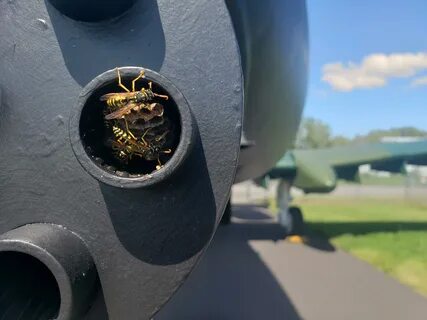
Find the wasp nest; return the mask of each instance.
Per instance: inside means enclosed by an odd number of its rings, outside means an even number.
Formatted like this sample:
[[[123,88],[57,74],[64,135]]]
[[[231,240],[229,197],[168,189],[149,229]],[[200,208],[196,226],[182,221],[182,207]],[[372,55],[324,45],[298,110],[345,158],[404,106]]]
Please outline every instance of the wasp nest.
[[[161,86],[146,79],[143,70],[135,79],[126,79],[121,77],[119,69],[117,69],[117,82],[103,87],[90,99],[93,108],[86,108],[83,112],[88,114],[82,116],[85,122],[81,133],[82,139],[86,141],[86,151],[99,166],[120,176],[138,177],[161,169],[172,156],[178,145],[180,125],[179,116],[175,102]]]

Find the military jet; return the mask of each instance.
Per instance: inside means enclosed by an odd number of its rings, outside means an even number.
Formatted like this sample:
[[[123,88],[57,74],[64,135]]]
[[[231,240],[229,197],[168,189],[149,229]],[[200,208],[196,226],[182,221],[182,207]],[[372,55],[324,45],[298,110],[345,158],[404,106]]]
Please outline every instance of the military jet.
[[[279,180],[277,188],[277,203],[279,207],[278,222],[287,229],[288,234],[299,234],[303,232],[304,226],[302,211],[297,206],[290,206],[291,201],[290,192],[291,187],[294,186],[306,193],[329,193],[336,188],[338,180],[359,181],[359,166],[369,164],[373,170],[384,171],[392,173],[405,173],[406,165],[427,165],[427,139],[413,142],[389,142],[354,145],[320,149],[292,150],[286,153],[274,167],[263,176],[254,181],[259,185],[266,188],[271,180]],[[222,223],[230,223],[231,211],[229,206],[223,217]]]

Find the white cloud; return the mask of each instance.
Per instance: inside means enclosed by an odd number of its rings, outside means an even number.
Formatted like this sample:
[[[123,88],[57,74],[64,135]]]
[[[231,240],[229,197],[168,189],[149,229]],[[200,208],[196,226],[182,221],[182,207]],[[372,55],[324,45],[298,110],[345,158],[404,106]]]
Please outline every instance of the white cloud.
[[[352,62],[345,64],[338,62],[324,65],[323,70],[323,75],[322,80],[330,84],[332,88],[338,91],[351,91],[360,88],[372,88],[385,86],[389,78],[406,78],[414,76],[419,72],[427,69],[427,52],[421,52],[417,53],[397,53],[388,55],[379,53],[366,56],[359,64]]]
[[[425,76],[423,77],[416,78],[411,82],[411,86],[426,86],[427,84],[427,76]]]

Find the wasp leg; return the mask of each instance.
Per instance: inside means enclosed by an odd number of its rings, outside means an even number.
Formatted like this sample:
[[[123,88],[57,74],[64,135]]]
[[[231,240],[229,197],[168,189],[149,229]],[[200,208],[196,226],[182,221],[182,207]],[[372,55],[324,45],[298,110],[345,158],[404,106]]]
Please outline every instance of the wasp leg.
[[[159,158],[159,156],[157,159],[158,165],[156,165],[156,170],[160,170],[158,169],[162,168],[162,164]]]
[[[162,95],[154,93],[153,94],[154,96],[162,98],[166,100],[167,100],[170,98],[166,95]]]
[[[156,141],[158,142],[162,140],[169,132],[169,130],[166,131],[166,132],[162,134],[155,138]]]
[[[145,71],[142,70],[137,78],[135,78],[132,82],[132,92],[135,92],[136,90],[135,85],[136,87],[136,81],[137,81],[142,78],[145,77]]]
[[[153,92],[154,96],[155,96],[163,98],[166,100],[167,100],[170,98],[166,95],[162,95],[154,93]],[[152,92],[152,83],[151,81],[147,84],[149,85],[149,88]]]
[[[163,150],[162,153],[169,154],[173,151],[170,149],[165,149],[167,150]]]
[[[129,92],[131,91],[122,84],[121,77],[120,73],[119,68],[116,68],[118,77],[118,85],[122,88],[127,92]]]
[[[127,133],[134,139],[137,140],[137,139],[130,130],[128,124],[127,120],[124,118],[123,117],[125,124]]]
[[[148,144],[145,140],[144,138],[145,136],[151,128],[148,128],[141,137],[141,139],[145,146],[149,145]]]

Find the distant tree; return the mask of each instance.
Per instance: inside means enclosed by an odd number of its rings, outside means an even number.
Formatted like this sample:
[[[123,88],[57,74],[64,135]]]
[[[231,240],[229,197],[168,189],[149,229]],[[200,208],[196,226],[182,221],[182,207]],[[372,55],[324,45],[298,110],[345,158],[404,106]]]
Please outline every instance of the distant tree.
[[[398,128],[393,128],[385,130],[371,130],[368,134],[364,135],[357,135],[353,140],[354,142],[359,143],[367,143],[380,142],[382,138],[387,137],[427,137],[427,131],[422,130],[412,127],[402,127]]]
[[[319,120],[312,118],[305,118],[302,122],[298,133],[295,146],[300,149],[320,148],[327,147],[331,146],[331,131],[329,125]]]
[[[295,147],[299,149],[312,149],[346,145],[356,143],[356,144],[380,142],[385,137],[423,137],[427,138],[427,131],[418,129],[414,127],[407,127],[393,128],[385,130],[373,130],[364,135],[358,135],[353,138],[348,138],[340,135],[336,136],[332,136],[330,126],[318,119],[310,118],[305,118],[301,123],[297,137]]]
[[[339,135],[331,138],[330,143],[331,146],[341,146],[350,144],[352,140],[348,138],[341,135]]]

